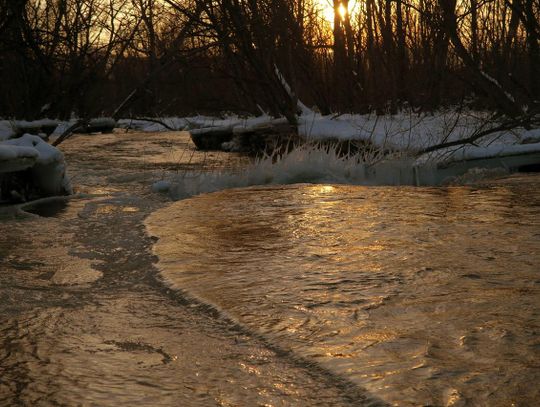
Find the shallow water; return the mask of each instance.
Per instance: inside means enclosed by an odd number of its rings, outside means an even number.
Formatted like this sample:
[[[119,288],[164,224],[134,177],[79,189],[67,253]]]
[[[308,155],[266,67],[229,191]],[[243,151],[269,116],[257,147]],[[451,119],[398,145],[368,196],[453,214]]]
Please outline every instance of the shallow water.
[[[263,337],[365,387],[369,392],[387,402],[403,405],[452,405],[465,402],[474,405],[533,405],[540,395],[537,384],[539,379],[540,253],[540,196],[537,176],[514,177],[485,187],[416,188],[304,185],[224,191],[178,202],[153,214],[146,220],[151,234],[159,238],[154,248],[165,283],[207,302]]]
[[[150,184],[164,173],[220,163],[224,166],[243,160],[242,156],[196,153],[185,134],[127,134],[76,136],[62,145],[74,183],[80,196],[67,202],[66,207],[39,208],[31,215],[13,215],[13,210],[0,217],[0,406],[136,406],[334,406],[381,405],[380,401],[346,380],[283,351],[211,311],[202,303],[190,301],[179,292],[169,290],[160,282],[151,248],[153,242],[145,232],[143,220],[149,213],[169,203],[168,198],[151,193]]]
[[[248,159],[239,155],[195,152],[185,133],[119,134],[74,137],[62,144],[74,184],[80,196],[60,206],[36,208],[33,215],[0,217],[0,405],[292,406],[397,405],[533,405],[538,397],[539,364],[539,233],[538,223],[540,178],[536,175],[507,177],[478,187],[427,188],[363,187],[324,185],[300,185],[223,191],[171,204],[167,197],[150,192],[152,182],[177,173],[239,167]]]

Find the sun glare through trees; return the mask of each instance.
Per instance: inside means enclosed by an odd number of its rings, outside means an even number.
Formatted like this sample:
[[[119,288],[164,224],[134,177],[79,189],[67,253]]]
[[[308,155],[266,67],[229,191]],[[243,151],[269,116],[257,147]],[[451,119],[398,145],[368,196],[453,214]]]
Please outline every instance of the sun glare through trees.
[[[272,114],[291,115],[292,106],[275,71],[276,66],[302,100],[321,111],[394,112],[405,106],[426,111],[463,103],[500,111],[513,116],[519,115],[523,106],[534,108],[540,98],[540,2],[533,0],[495,0],[484,2],[473,0],[426,0],[419,2],[376,0],[272,0],[256,1],[232,0],[0,0],[0,69],[2,73],[0,114],[7,116],[39,117],[45,114],[63,118],[72,114],[85,115],[95,111],[112,113],[138,83],[144,88],[128,107],[135,112],[179,114],[194,111],[218,111],[229,109],[256,112],[259,106]]]
[[[349,15],[354,15],[358,9],[356,0],[345,2],[336,1],[334,5],[334,0],[318,0],[325,20],[333,26],[336,15],[336,9],[337,11],[337,15],[341,20],[345,19]]]

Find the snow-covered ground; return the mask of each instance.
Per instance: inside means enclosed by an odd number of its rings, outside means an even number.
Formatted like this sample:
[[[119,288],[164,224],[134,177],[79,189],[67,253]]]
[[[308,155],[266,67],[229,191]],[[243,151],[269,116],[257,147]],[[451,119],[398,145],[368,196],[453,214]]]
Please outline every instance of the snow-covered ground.
[[[298,119],[298,132],[301,137],[314,142],[329,140],[348,141],[367,141],[380,150],[414,153],[436,144],[464,139],[498,124],[492,122],[489,113],[483,112],[447,110],[431,114],[401,113],[387,116],[346,114],[342,115],[324,116],[318,113],[306,109]],[[128,127],[147,132],[166,131],[170,129],[181,130],[188,130],[195,135],[228,132],[235,135],[251,132],[264,127],[286,124],[285,118],[274,118],[268,115],[245,118],[233,115],[222,118],[199,116],[183,118],[162,118],[157,121],[162,123],[140,120],[119,120],[119,127]],[[465,160],[499,155],[540,151],[540,129],[525,130],[521,127],[512,130],[495,132],[476,141],[474,145],[465,145],[441,150],[424,156],[422,160]],[[233,148],[230,143],[223,148]]]
[[[334,139],[339,140],[360,140],[369,141],[379,147],[392,150],[399,150],[416,151],[446,141],[452,141],[469,137],[478,129],[486,126],[487,114],[478,113],[460,114],[453,111],[444,111],[432,115],[428,114],[408,114],[404,113],[386,116],[368,115],[355,115],[325,116],[315,113],[301,117],[299,121],[299,133],[310,140]],[[504,134],[498,133],[496,137],[503,137],[505,142],[514,143],[520,141],[520,133],[509,133]]]
[[[447,182],[456,177],[466,175],[477,164],[471,163],[454,166],[455,171],[440,170],[438,166],[480,159],[498,159],[478,164],[487,168],[486,173],[493,174],[493,167],[500,166],[504,172],[506,161],[498,158],[507,156],[540,154],[540,129],[527,130],[522,128],[495,132],[477,140],[472,144],[458,145],[419,155],[420,151],[434,145],[465,139],[495,126],[488,113],[476,112],[459,113],[455,111],[440,112],[432,115],[400,114],[391,116],[355,115],[324,116],[302,108],[304,112],[298,119],[298,133],[309,143],[283,155],[272,157],[262,157],[249,167],[240,169],[236,172],[220,171],[193,174],[187,173],[154,184],[154,191],[168,192],[171,197],[179,199],[198,194],[230,188],[270,184],[315,183],[339,183],[373,185],[436,185]],[[206,118],[198,120],[196,130],[189,130],[193,134],[205,134],[209,135],[227,132],[237,135],[255,130],[262,127],[283,124],[285,119],[277,119],[264,115],[259,117],[243,119],[235,116],[213,121]],[[344,156],[338,153],[337,148],[319,143],[327,140],[368,142],[370,146],[366,151],[353,155]],[[475,180],[483,175],[473,170]],[[227,149],[232,141],[222,146]]]

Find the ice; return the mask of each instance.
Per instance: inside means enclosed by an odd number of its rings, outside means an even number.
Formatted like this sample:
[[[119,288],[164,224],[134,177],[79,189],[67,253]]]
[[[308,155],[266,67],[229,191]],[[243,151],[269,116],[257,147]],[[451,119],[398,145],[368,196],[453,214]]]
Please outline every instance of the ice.
[[[357,154],[344,156],[334,147],[326,147],[319,145],[308,144],[300,146],[285,154],[276,156],[267,156],[257,159],[253,164],[235,171],[220,171],[196,173],[187,172],[176,176],[166,181],[154,184],[153,188],[155,192],[167,184],[168,189],[162,188],[174,199],[182,199],[199,194],[213,192],[224,189],[244,187],[259,185],[281,185],[301,183],[322,183],[367,185],[384,183],[399,184],[412,182],[412,161],[396,160],[396,168],[403,165],[410,174],[410,180],[406,181],[394,176],[389,179],[386,171],[378,172],[371,168],[369,162],[370,158]],[[370,160],[375,160],[377,156],[373,156]]]

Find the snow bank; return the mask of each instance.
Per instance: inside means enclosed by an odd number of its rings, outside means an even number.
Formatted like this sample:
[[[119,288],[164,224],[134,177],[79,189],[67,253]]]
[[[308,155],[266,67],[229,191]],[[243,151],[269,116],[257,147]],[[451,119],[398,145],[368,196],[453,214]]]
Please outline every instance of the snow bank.
[[[62,121],[45,118],[44,119],[32,120],[34,121],[19,120],[13,121],[13,127],[18,128],[24,129],[29,128],[40,129],[47,128],[51,128],[54,130]]]
[[[65,163],[63,154],[56,148],[50,145],[39,137],[34,135],[26,134],[21,137],[5,141],[0,144],[0,162],[5,163],[4,172],[18,171],[24,168],[19,168],[18,163],[23,159],[30,160],[26,168],[30,168],[33,183],[43,195],[59,195],[72,193],[71,185],[66,173]]]
[[[6,140],[26,133],[37,134],[43,134],[46,136],[50,135],[57,127],[61,122],[57,120],[47,119],[42,119],[33,121],[19,120],[0,120],[0,141]]]
[[[490,114],[486,112],[458,112],[454,110],[443,111],[433,114],[421,114],[405,113],[384,116],[370,115],[356,115],[348,114],[336,116],[323,116],[304,107],[302,115],[298,117],[298,134],[308,142],[339,141],[360,141],[365,142],[382,151],[398,151],[413,154],[428,147],[445,142],[456,141],[468,138],[477,132],[497,124],[490,122]],[[495,132],[478,140],[476,147],[472,146],[465,147],[461,153],[451,154],[446,149],[439,154],[430,154],[424,159],[437,159],[443,156],[447,159],[463,160],[482,157],[486,158],[504,154],[514,154],[520,151],[533,152],[539,151],[535,144],[540,143],[540,129],[526,130],[521,127],[512,130]],[[233,116],[223,119],[214,119],[206,117],[195,119],[185,119],[192,135],[209,135],[227,133],[238,135],[286,123],[286,118],[274,118],[268,115],[263,115],[258,117],[244,118]],[[526,144],[534,145],[527,147],[513,147]],[[231,149],[228,143],[224,148]]]
[[[23,146],[5,145],[0,142],[0,174],[10,172],[21,171],[31,167],[35,164],[39,156],[39,152],[34,148]]]
[[[39,152],[34,148],[25,146],[11,145],[7,143],[0,144],[0,161],[9,161],[21,158],[28,158],[37,161],[39,156]]]
[[[513,155],[521,155],[535,153],[540,153],[540,143],[516,144],[495,143],[485,146],[479,146],[467,145],[445,148],[420,156],[416,162],[417,165],[421,165],[427,162],[435,162],[442,166],[453,162],[474,160],[498,157],[505,157]]]
[[[443,111],[432,115],[422,114],[408,114],[404,113],[386,116],[368,115],[342,115],[335,117],[314,114],[301,117],[299,121],[299,133],[309,140],[324,140],[328,139],[345,140],[357,140],[368,141],[381,148],[395,150],[417,151],[439,143],[464,139],[470,137],[479,129],[485,129],[487,125],[493,125],[489,121],[489,114],[480,112],[470,112],[466,114],[454,111]],[[533,136],[540,138],[540,134],[522,129],[495,133],[487,138],[489,144],[496,140],[500,143],[509,144],[521,143],[525,138]]]

